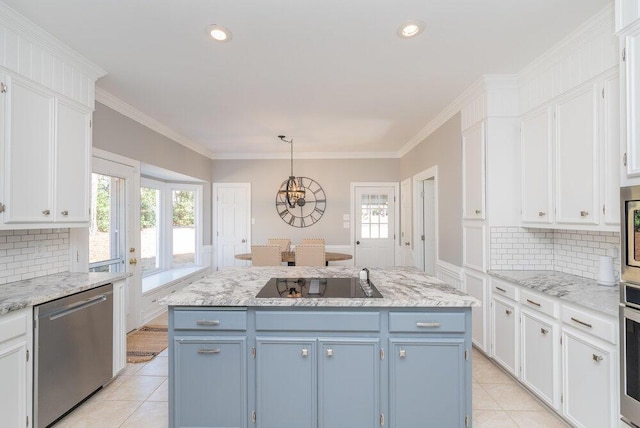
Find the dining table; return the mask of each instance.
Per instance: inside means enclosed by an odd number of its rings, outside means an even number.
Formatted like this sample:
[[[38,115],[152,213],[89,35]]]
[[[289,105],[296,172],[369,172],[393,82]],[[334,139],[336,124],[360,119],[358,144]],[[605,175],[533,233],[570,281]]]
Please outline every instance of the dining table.
[[[325,259],[326,263],[336,261],[341,261],[348,260],[352,259],[352,255],[347,253],[331,252],[325,252]],[[286,262],[290,265],[294,265],[295,261],[295,251],[286,251],[281,253],[281,258],[282,262]],[[235,255],[235,259],[251,261],[252,259],[252,253],[241,253]]]

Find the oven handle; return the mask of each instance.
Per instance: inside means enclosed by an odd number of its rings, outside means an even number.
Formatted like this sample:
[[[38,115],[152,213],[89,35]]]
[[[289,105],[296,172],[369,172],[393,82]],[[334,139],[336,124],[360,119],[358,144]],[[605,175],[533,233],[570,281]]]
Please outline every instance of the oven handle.
[[[639,310],[625,306],[622,306],[622,311],[623,317],[629,319],[638,323],[640,323],[640,310]],[[621,328],[623,327],[621,324]]]

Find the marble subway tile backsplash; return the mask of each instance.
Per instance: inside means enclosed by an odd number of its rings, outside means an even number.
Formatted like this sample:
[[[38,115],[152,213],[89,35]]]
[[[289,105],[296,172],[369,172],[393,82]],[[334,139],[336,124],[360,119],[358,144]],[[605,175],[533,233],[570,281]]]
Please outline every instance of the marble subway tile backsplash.
[[[69,229],[32,229],[30,230],[0,230],[0,284],[34,278],[69,271]]]
[[[553,270],[596,280],[598,274],[599,256],[604,255],[612,255],[612,248],[615,254],[614,261],[614,269],[619,275],[620,265],[619,251],[620,247],[620,234],[616,232],[582,231],[542,229],[533,229],[514,227],[492,227],[490,233],[491,257],[490,264],[492,270]]]

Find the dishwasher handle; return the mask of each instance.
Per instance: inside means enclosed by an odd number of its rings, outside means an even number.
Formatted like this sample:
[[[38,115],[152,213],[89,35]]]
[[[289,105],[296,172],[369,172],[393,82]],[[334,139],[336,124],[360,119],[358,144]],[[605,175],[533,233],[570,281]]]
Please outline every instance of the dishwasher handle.
[[[82,310],[86,308],[103,302],[107,300],[106,294],[102,294],[70,305],[61,308],[53,312],[48,316],[50,320],[54,320],[68,315],[75,312]]]

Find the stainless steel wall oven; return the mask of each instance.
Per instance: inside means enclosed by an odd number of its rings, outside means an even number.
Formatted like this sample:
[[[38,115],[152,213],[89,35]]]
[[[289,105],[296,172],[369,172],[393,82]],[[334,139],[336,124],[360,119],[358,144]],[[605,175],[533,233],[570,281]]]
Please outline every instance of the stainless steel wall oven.
[[[624,421],[640,428],[640,186],[621,187],[621,256],[622,280],[620,284],[620,387],[620,411]]]

